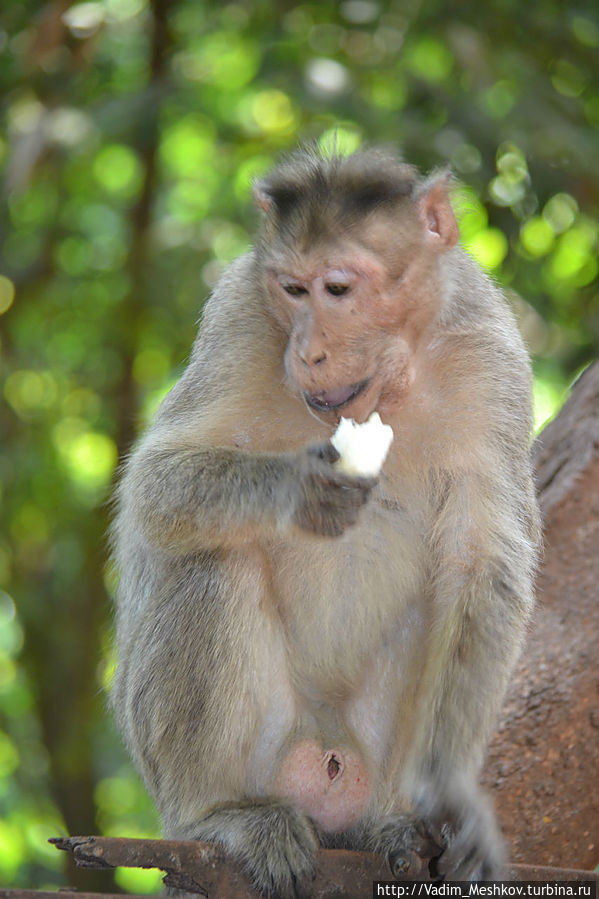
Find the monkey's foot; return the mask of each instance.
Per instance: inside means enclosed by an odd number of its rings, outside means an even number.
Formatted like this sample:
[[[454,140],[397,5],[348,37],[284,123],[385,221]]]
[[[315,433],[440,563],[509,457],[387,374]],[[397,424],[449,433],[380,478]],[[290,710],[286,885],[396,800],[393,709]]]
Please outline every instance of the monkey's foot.
[[[309,895],[311,882],[314,876],[318,842],[314,828],[306,816],[289,805],[275,800],[217,807],[193,827],[193,839],[219,842],[231,856],[239,862],[256,888],[266,896],[281,899],[295,899]]]
[[[430,871],[432,879],[452,881],[483,881],[500,879],[505,862],[505,853],[503,840],[497,827],[491,806],[486,802],[486,797],[478,795],[475,802],[472,797],[464,795],[461,799],[439,815],[439,821],[444,821],[440,828],[441,836],[445,847],[440,855],[431,862]]]
[[[440,855],[444,848],[439,836],[427,819],[408,814],[397,814],[391,816],[373,826],[367,837],[367,848],[387,857],[394,876],[414,879],[418,879],[429,860]]]

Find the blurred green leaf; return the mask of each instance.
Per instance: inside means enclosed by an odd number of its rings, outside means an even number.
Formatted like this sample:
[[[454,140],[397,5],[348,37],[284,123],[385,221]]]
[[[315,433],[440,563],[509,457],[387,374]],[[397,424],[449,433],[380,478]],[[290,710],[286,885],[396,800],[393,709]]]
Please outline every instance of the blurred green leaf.
[[[100,185],[105,189],[107,193],[115,196],[128,198],[134,196],[139,188],[142,175],[142,168],[136,155],[129,146],[118,144],[110,144],[99,151],[93,162],[93,174]]]

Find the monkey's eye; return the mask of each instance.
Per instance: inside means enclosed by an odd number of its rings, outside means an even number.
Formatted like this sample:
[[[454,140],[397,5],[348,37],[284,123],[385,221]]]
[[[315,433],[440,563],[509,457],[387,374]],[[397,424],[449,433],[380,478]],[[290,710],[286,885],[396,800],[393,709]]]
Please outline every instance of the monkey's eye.
[[[282,285],[286,293],[291,296],[299,296],[307,293],[307,289],[298,284],[289,283]]]
[[[345,295],[349,291],[349,287],[347,284],[337,283],[330,283],[326,285],[326,291],[331,295],[336,297]]]

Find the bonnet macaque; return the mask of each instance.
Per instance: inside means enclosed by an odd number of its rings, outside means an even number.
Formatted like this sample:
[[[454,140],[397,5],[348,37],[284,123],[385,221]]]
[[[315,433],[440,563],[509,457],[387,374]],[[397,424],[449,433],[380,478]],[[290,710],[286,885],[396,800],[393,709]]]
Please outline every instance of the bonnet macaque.
[[[431,876],[462,880],[498,876],[504,850],[491,807],[477,785],[480,766],[529,617],[538,527],[529,456],[531,415],[529,363],[513,318],[501,293],[460,248],[446,173],[422,180],[413,167],[370,149],[341,159],[303,150],[285,161],[254,188],[264,221],[255,248],[228,268],[206,305],[189,365],[130,458],[121,481],[113,540],[120,576],[117,607],[119,665],[112,698],[120,728],[162,815],[165,837],[218,841],[265,894],[286,897],[309,891],[318,846],[382,851],[399,872],[413,853],[432,856]],[[341,416],[363,422],[376,410],[395,436],[379,477],[346,474],[335,464],[339,454],[329,442]]]

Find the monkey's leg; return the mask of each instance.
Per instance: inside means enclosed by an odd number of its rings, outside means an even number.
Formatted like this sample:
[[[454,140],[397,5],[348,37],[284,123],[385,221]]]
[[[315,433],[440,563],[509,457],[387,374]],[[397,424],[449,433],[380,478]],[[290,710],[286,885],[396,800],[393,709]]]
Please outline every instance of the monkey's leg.
[[[295,699],[287,678],[285,647],[277,617],[272,607],[259,551],[246,546],[242,552],[198,555],[171,561],[171,573],[151,611],[139,615],[136,632],[122,649],[123,663],[117,677],[114,700],[120,722],[161,813],[167,838],[216,840],[241,863],[259,890],[284,897],[297,895],[311,880],[318,844],[314,827],[296,805],[277,798],[273,787],[284,744],[296,721]]]
[[[378,787],[376,803],[360,826],[336,841],[339,846],[373,851],[387,857],[392,871],[397,875],[420,876],[423,860],[432,860],[430,870],[431,876],[459,880],[489,880],[499,877],[504,861],[503,841],[496,825],[492,807],[477,785],[478,755],[481,751],[481,734],[472,735],[473,744],[466,741],[460,749],[459,723],[443,718],[458,713],[449,683],[440,701],[433,693],[440,686],[429,678],[430,663],[425,666],[416,713],[418,717],[417,728],[407,752],[403,746],[399,752],[392,751],[382,788]],[[452,678],[451,659],[439,659],[440,650],[434,649],[435,659]],[[468,698],[460,690],[459,702]],[[399,715],[399,729],[406,724]],[[435,753],[433,739],[439,747]],[[464,728],[470,724],[464,719]],[[471,711],[465,708],[464,716]]]
[[[488,476],[483,484],[472,476],[466,485],[447,492],[444,508],[438,521],[431,553],[437,562],[432,592],[432,622],[417,701],[417,729],[401,788],[411,797],[417,808],[438,827],[446,847],[436,866],[437,873],[449,879],[492,879],[500,874],[505,852],[491,805],[478,787],[478,777],[484,754],[522,641],[532,605],[531,582],[535,556],[524,504],[519,507],[519,497],[506,498]]]

